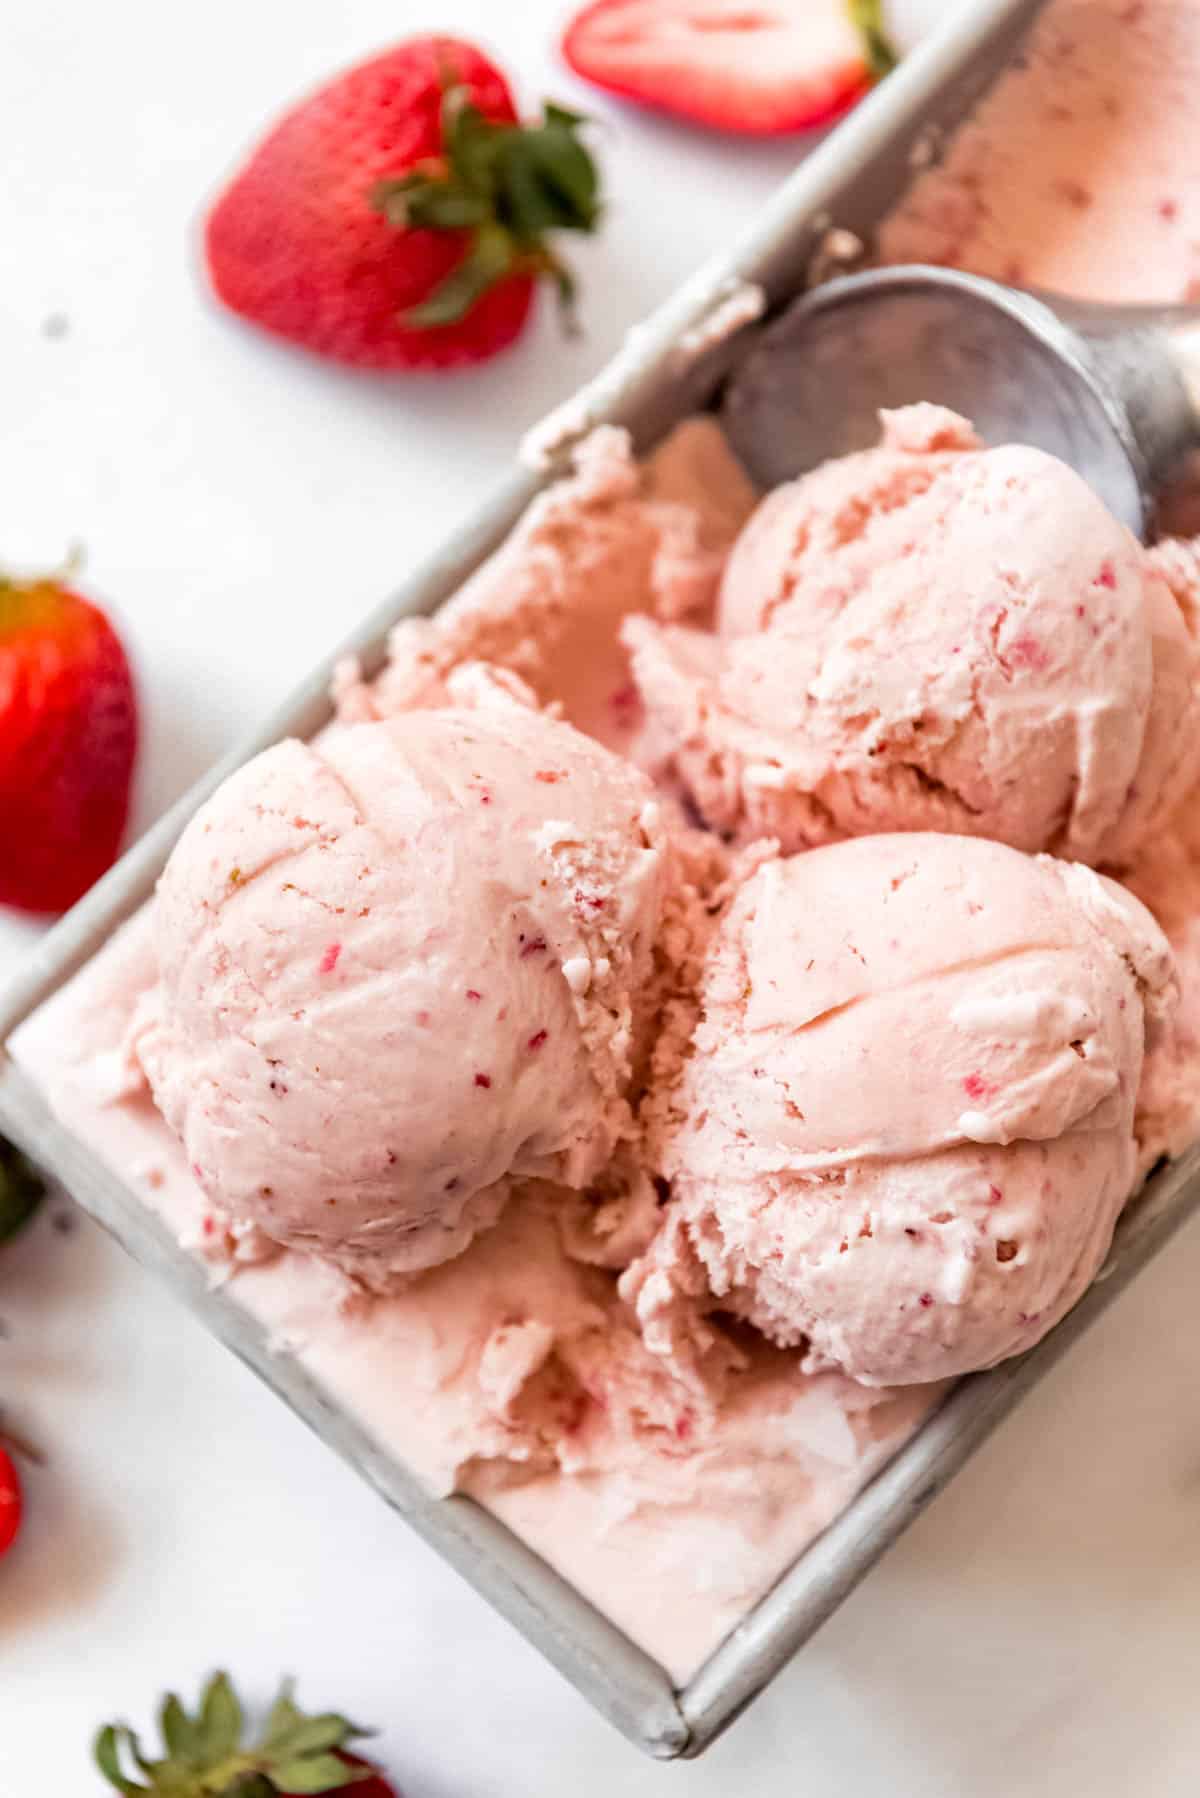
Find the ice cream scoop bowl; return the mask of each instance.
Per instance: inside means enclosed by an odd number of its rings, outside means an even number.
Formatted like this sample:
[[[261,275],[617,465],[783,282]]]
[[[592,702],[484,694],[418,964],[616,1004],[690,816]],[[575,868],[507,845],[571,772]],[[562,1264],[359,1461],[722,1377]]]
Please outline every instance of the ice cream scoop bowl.
[[[1200,446],[1200,307],[1110,306],[1018,291],[987,279],[942,267],[901,266],[837,277],[804,295],[768,328],[732,379],[723,401],[723,422],[744,465],[764,487],[772,487],[828,459],[872,445],[878,438],[878,411],[924,400],[947,406],[971,419],[986,443],[1027,443],[1057,456],[1081,474],[1117,516],[1141,537],[1148,533],[1156,502],[1190,451]]]

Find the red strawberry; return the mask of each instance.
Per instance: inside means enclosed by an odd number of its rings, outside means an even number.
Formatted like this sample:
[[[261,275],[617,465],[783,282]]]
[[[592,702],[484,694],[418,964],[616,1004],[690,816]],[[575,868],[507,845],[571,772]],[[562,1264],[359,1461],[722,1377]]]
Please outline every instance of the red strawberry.
[[[123,649],[109,621],[97,607],[52,579],[21,583],[0,579],[0,903],[36,912],[60,911],[70,905],[104,872],[116,856],[126,822],[137,739],[137,711],[131,671]]]
[[[569,23],[562,46],[567,63],[583,78],[623,96],[724,130],[752,134],[793,132],[826,121],[853,103],[893,61],[879,21],[880,0],[594,0]]]
[[[596,169],[577,135],[578,117],[547,104],[542,122],[519,127],[509,86],[494,65],[470,44],[444,35],[413,38],[338,77],[284,115],[216,202],[206,224],[209,275],[219,299],[251,322],[320,354],[354,365],[388,368],[454,365],[482,360],[513,342],[526,322],[536,278],[546,273],[569,299],[571,279],[544,242],[548,231],[593,229],[599,214]]]
[[[14,1462],[4,1446],[0,1443],[0,1558],[4,1555],[14,1542],[19,1531],[22,1514],[22,1491]]]

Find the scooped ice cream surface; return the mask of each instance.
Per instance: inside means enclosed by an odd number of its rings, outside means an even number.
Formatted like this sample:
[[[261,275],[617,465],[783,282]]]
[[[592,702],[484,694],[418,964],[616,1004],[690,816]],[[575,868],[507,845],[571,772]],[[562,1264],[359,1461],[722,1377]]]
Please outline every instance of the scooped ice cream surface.
[[[1200,681],[1196,643],[1157,563],[1068,467],[1029,446],[982,450],[966,422],[938,408],[920,405],[886,416],[881,447],[830,463],[767,496],[733,547],[721,589],[716,635],[631,618],[624,630],[651,721],[643,752],[651,766],[673,766],[708,822],[744,840],[773,835],[789,850],[876,831],[935,830],[983,836],[1092,863],[1125,862],[1194,780],[1200,747]]]
[[[1133,1117],[1146,1033],[1174,1004],[1175,984],[1169,946],[1147,911],[1126,890],[1085,868],[962,837],[917,834],[865,838],[766,865],[743,887],[720,933],[707,974],[696,1045],[660,1122],[656,1154],[673,1194],[662,1236],[625,1282],[648,1327],[682,1294],[742,1314],[779,1345],[808,1344],[808,1369],[837,1366],[867,1385],[929,1381],[990,1365],[1035,1343],[1077,1299],[1098,1269],[1135,1176]]]
[[[626,1098],[638,1003],[649,971],[667,867],[657,808],[641,775],[569,727],[530,710],[477,670],[464,670],[457,687],[488,702],[332,730],[311,747],[290,740],[269,750],[235,774],[194,818],[166,868],[156,900],[159,981],[135,1017],[134,1044],[158,1103],[216,1209],[238,1227],[254,1226],[273,1242],[320,1253],[374,1288],[458,1254],[498,1214],[515,1177],[542,1176],[578,1187],[603,1165],[628,1122]]]

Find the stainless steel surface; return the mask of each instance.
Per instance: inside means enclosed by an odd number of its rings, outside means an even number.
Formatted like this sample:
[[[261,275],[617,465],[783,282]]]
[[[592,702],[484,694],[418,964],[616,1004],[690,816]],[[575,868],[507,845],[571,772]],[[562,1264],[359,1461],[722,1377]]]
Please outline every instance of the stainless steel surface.
[[[361,1472],[636,1745],[661,1758],[700,1754],[822,1622],[1015,1402],[1200,1203],[1200,1152],[1157,1176],[1121,1227],[1107,1272],[1058,1330],[1028,1356],[959,1385],[941,1409],[843,1515],[793,1566],[683,1690],[497,1521],[465,1499],[431,1502],[406,1470],[331,1400],[292,1357],[270,1354],[259,1330],[227,1293],[210,1291],[196,1267],[120,1178],[50,1113],[33,1083],[0,1051],[0,1126],[40,1158],[135,1256],[153,1269],[334,1448]],[[680,339],[716,311],[737,281],[761,282],[776,306],[799,291],[829,221],[867,235],[907,180],[909,149],[931,129],[950,131],[1002,65],[1043,0],[979,0],[907,62],[801,168],[740,242],[709,265],[645,325],[613,364],[573,402],[567,440],[601,418],[628,424],[643,445],[712,393],[754,339],[747,330],[694,356],[681,354]],[[45,996],[56,990],[145,899],[185,820],[224,773],[282,734],[309,734],[327,720],[331,656],[284,708],[194,790],[40,946],[21,977],[0,1000],[0,1043]],[[383,661],[389,627],[401,616],[438,605],[501,539],[529,498],[549,475],[515,471],[469,528],[363,624],[337,653],[353,648],[370,672]]]
[[[1200,443],[1200,423],[1185,374],[1200,308],[1112,308],[1020,292],[983,278],[940,267],[890,267],[842,276],[801,297],[768,329],[731,378],[721,416],[742,461],[763,485],[775,485],[833,456],[869,446],[877,438],[879,409],[924,399],[944,404],[972,420],[987,443],[1022,442],[1047,450],[1072,465],[1139,536],[1150,528],[1156,495],[1169,485],[1188,454]]]

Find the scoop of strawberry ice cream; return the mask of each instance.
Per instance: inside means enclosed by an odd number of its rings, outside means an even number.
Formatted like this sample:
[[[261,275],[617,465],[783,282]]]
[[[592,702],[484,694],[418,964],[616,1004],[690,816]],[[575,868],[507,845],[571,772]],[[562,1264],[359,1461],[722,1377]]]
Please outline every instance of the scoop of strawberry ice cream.
[[[279,1243],[325,1256],[374,1289],[455,1255],[499,1213],[515,1178],[541,1175],[577,1187],[597,1173],[628,1124],[630,1061],[666,880],[666,844],[649,788],[638,773],[568,727],[527,708],[482,681],[483,703],[333,729],[311,746],[288,740],[260,755],[226,782],[189,825],[163,874],[155,904],[159,980],[136,1018],[134,1044],[157,1101],[218,1213]]]
[[[657,1124],[653,1151],[673,1193],[663,1234],[623,1286],[655,1338],[669,1343],[671,1302],[695,1303],[697,1265],[720,1307],[743,1315],[779,1345],[806,1345],[808,1370],[835,1365],[867,1385],[925,1382],[988,1366],[1032,1345],[1065,1313],[1097,1272],[1135,1175],[1134,1109],[1146,1035],[1175,1001],[1171,951],[1149,913],[1126,890],[1085,868],[975,839],[917,833],[863,838],[762,867],[736,898],[709,961],[694,1049]]]
[[[1160,567],[1070,468],[1032,447],[981,448],[965,421],[932,406],[885,415],[881,447],[835,461],[777,490],[762,503],[732,548],[721,588],[716,635],[638,618],[624,626],[636,680],[651,718],[641,759],[678,775],[708,822],[742,840],[770,834],[789,850],[876,831],[933,829],[988,837],[1093,863],[1125,861],[1177,802],[1194,770],[1193,746],[1200,742],[1200,663],[1197,642]]]

